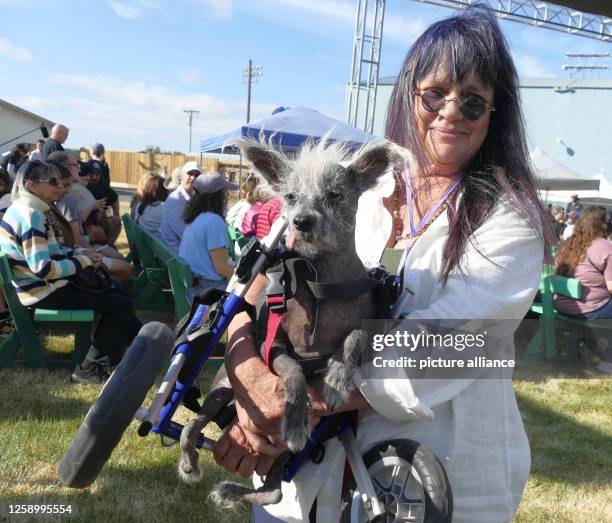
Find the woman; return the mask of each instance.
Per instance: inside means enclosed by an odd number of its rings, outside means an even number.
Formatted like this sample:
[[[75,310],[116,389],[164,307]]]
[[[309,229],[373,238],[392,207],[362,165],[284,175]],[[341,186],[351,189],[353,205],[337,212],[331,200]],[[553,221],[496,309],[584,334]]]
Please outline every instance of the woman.
[[[145,230],[161,240],[160,231],[163,210],[163,204],[169,194],[164,184],[164,179],[160,176],[156,174],[151,174],[147,176],[140,195],[140,200],[136,205],[134,211],[134,219],[137,224]]]
[[[93,343],[82,363],[76,367],[71,377],[72,382],[101,384],[106,380],[109,367],[118,365],[125,349],[136,335],[141,325],[135,314],[132,300],[126,292],[114,288],[103,294],[91,294],[77,288],[70,282],[70,277],[88,266],[99,267],[103,257],[98,253],[88,249],[78,253],[60,246],[49,220],[50,208],[62,195],[61,183],[56,168],[39,160],[25,163],[20,169],[13,190],[14,202],[5,214],[1,223],[0,248],[11,260],[17,294],[23,305],[52,309],[92,309],[102,316],[93,335]]]
[[[582,298],[578,300],[559,295],[555,297],[555,308],[561,313],[578,318],[591,320],[596,319],[612,319],[612,243],[607,239],[612,230],[612,215],[603,207],[592,207],[585,210],[575,225],[574,234],[561,245],[556,258],[557,274],[578,279],[582,285]],[[602,360],[598,363],[597,369],[612,376],[612,346],[609,342]]]
[[[188,263],[195,277],[194,286],[187,290],[189,300],[200,293],[209,288],[225,289],[229,280],[233,273],[233,267],[229,262],[228,254],[229,240],[227,226],[223,218],[226,199],[225,190],[237,190],[238,186],[225,180],[222,174],[215,172],[206,172],[199,175],[192,184],[193,194],[187,205],[184,214],[184,219],[186,227],[181,240],[179,251],[179,256]]]
[[[240,188],[243,198],[234,204],[227,212],[226,221],[229,226],[233,227],[239,231],[241,231],[244,217],[246,213],[256,201],[254,193],[258,183],[257,179],[254,174],[249,174],[246,179],[241,185]]]
[[[544,249],[550,245],[551,233],[529,164],[518,92],[518,77],[506,42],[495,19],[483,8],[470,8],[458,16],[435,23],[420,36],[407,54],[392,96],[387,116],[387,137],[415,158],[401,167],[363,201],[357,223],[356,242],[363,262],[377,261],[386,245],[405,249],[401,265],[405,295],[402,314],[409,318],[520,319],[525,315],[537,290]],[[356,389],[341,410],[359,410],[357,437],[363,450],[394,437],[415,439],[434,451],[446,469],[454,496],[453,522],[509,522],[516,511],[529,474],[530,456],[528,443],[510,380],[494,379],[431,380],[391,379],[363,380],[355,376]],[[247,314],[236,316],[228,333],[226,367],[235,392],[238,417],[215,445],[215,460],[232,472],[265,474],[282,448],[279,425],[283,409],[283,383],[269,371],[254,348]],[[327,441],[325,458],[320,465],[306,463],[292,483],[283,483],[283,502],[265,509],[285,521],[305,521],[316,512],[316,521],[339,521],[340,495],[345,456],[337,439]],[[321,401],[320,382],[313,382],[310,399],[313,424],[322,415],[330,414]],[[503,348],[513,349],[512,335],[505,337]],[[258,292],[253,288],[249,300]]]

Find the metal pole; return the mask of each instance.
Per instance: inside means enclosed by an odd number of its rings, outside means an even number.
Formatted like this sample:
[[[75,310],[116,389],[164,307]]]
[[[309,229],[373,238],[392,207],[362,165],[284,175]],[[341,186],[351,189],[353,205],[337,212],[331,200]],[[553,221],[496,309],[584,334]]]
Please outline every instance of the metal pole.
[[[189,153],[191,152],[192,142],[192,128],[193,114],[195,113],[199,113],[199,111],[195,110],[184,110],[185,113],[188,113],[189,117],[188,123],[189,127]]]
[[[247,95],[247,109],[246,124],[250,123],[250,116],[251,94],[252,72],[252,61],[253,60],[249,59],[248,71],[247,76],[247,90],[248,88]]]

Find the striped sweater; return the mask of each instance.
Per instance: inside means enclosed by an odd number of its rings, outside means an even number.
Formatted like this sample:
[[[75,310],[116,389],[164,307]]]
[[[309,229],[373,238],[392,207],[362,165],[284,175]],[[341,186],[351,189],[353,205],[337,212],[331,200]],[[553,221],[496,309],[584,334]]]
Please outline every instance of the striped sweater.
[[[18,198],[7,210],[0,224],[0,251],[10,258],[13,271],[13,283],[22,304],[26,306],[33,305],[67,283],[69,277],[92,263],[90,258],[81,254],[76,254],[71,250],[60,246],[46,215],[49,211],[49,206],[33,194],[22,191]]]

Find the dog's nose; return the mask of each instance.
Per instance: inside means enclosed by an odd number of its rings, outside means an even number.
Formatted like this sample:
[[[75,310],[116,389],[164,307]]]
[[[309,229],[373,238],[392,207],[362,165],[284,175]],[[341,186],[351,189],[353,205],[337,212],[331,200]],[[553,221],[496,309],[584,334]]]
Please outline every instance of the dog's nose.
[[[313,229],[314,223],[314,219],[310,216],[297,216],[293,218],[293,223],[295,228],[301,232],[307,232]]]

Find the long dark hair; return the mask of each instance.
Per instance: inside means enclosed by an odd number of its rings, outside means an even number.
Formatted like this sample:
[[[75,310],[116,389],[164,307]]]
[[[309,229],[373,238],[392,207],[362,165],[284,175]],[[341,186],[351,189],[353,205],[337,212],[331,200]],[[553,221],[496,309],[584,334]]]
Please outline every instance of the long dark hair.
[[[573,235],[563,242],[556,256],[557,274],[565,276],[573,276],[575,270],[578,264],[585,258],[588,248],[595,239],[600,238],[607,238],[611,227],[611,217],[605,207],[589,207],[576,222]]]
[[[199,215],[205,212],[212,212],[224,218],[224,213],[226,202],[226,197],[225,190],[222,189],[213,193],[198,193],[196,190],[186,206],[183,217],[186,224],[192,223]]]
[[[150,174],[147,179],[142,190],[140,200],[138,207],[138,213],[142,215],[147,206],[157,203],[165,201],[168,195],[168,191],[164,184],[164,180],[160,175],[154,174]]]
[[[510,54],[506,40],[497,22],[489,10],[482,6],[475,6],[465,10],[462,14],[434,23],[416,41],[408,52],[394,88],[388,108],[386,123],[386,138],[405,147],[414,154],[420,167],[428,165],[427,154],[419,139],[414,106],[418,83],[425,77],[439,70],[447,72],[450,83],[459,83],[471,74],[475,73],[486,87],[493,87],[495,112],[492,113],[486,138],[478,151],[463,168],[462,195],[458,205],[449,207],[450,230],[443,252],[443,282],[447,281],[451,271],[458,267],[471,235],[489,216],[498,202],[507,195],[525,215],[542,237],[547,257],[553,240],[553,230],[537,191],[537,184],[529,163],[523,118],[520,103],[518,75]]]

